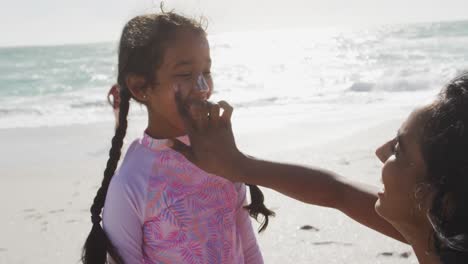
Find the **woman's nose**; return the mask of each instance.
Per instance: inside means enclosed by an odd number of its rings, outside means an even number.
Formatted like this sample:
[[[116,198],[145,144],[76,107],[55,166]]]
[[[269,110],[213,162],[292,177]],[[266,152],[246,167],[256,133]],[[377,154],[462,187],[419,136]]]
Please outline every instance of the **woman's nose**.
[[[388,142],[376,149],[375,153],[376,155],[382,163],[385,163],[392,154],[392,145],[394,144],[394,140]]]

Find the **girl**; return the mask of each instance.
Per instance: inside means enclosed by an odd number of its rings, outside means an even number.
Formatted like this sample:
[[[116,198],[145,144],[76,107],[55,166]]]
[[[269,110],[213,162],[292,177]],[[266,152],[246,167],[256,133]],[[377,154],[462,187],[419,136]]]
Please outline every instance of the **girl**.
[[[330,207],[338,209],[357,221],[386,235],[410,244],[421,264],[460,264],[468,263],[468,91],[468,73],[455,79],[442,91],[437,99],[431,104],[415,110],[402,125],[396,137],[381,146],[376,152],[377,156],[383,163],[381,175],[384,189],[379,192],[377,188],[350,181],[333,173],[322,170],[258,160],[247,157],[237,150],[229,121],[219,123],[211,117],[207,119],[208,108],[198,107],[192,117],[183,111],[192,146],[188,147],[178,140],[173,147],[202,168],[232,180],[252,183],[265,186],[307,203]],[[179,98],[181,109],[191,104]]]
[[[263,195],[258,187],[249,185],[252,203],[246,207],[246,185],[231,182],[198,169],[169,147],[171,138],[177,138],[188,144],[185,130],[174,101],[174,89],[178,89],[184,99],[202,102],[210,96],[213,85],[210,73],[211,64],[210,51],[205,31],[199,23],[171,12],[162,14],[139,16],[132,19],[124,27],[120,42],[118,83],[120,87],[120,102],[119,121],[112,144],[102,183],[91,208],[93,226],[83,250],[82,261],[86,263],[106,263],[106,253],[110,253],[110,262],[128,263],[263,263],[248,214],[255,218],[260,214],[265,215],[260,231],[264,230],[268,224],[268,217],[274,214],[263,205]],[[148,126],[142,138],[132,143],[118,172],[114,176],[126,131],[129,102],[131,98],[145,105],[148,111]],[[101,211],[103,207],[103,228],[101,228]]]

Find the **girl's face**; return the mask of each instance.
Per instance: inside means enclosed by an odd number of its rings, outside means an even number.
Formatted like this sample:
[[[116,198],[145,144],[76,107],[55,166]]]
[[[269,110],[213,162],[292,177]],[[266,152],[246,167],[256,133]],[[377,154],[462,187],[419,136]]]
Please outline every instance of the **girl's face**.
[[[382,181],[384,188],[378,195],[379,197],[375,206],[377,213],[390,222],[395,223],[416,224],[424,215],[424,210],[425,206],[424,201],[427,188],[425,188],[426,167],[420,150],[419,139],[422,133],[422,127],[426,119],[429,108],[427,107],[414,111],[402,125],[398,132],[397,136],[377,149],[376,154],[380,160],[384,163],[382,170]]]
[[[163,61],[156,74],[157,84],[147,91],[148,100],[146,104],[150,113],[150,122],[157,119],[158,125],[167,125],[176,137],[185,134],[185,129],[177,108],[175,101],[175,90],[177,86],[180,91],[183,100],[195,100],[203,101],[208,99],[211,95],[213,88],[213,83],[211,75],[211,63],[209,43],[204,35],[190,30],[178,30],[175,40],[171,41],[169,46],[165,51]]]

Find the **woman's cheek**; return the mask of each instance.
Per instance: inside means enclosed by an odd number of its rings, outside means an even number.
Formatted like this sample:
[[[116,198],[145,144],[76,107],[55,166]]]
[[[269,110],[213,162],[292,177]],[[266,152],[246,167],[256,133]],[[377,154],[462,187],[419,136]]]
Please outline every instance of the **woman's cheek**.
[[[386,188],[387,191],[388,187],[391,187],[393,183],[395,180],[395,174],[397,174],[397,170],[398,171],[394,160],[393,157],[390,157],[384,164],[382,170],[382,181]]]

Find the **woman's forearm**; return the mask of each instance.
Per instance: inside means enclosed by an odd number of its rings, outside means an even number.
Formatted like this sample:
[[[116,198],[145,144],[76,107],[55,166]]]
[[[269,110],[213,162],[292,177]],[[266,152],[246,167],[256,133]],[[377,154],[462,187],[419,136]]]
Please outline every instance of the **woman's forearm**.
[[[378,199],[377,194],[378,189],[376,187],[351,181],[332,172],[316,168],[265,161],[246,156],[244,156],[239,159],[237,169],[231,173],[237,173],[235,178],[248,183],[267,187],[293,198],[301,201],[310,204],[338,209],[356,221],[377,231],[391,237],[406,243],[405,239],[401,235],[392,225],[378,215],[373,207]]]
[[[236,172],[236,177],[241,181],[270,188],[298,200],[306,203],[335,208],[339,208],[339,201],[342,200],[343,189],[345,185],[342,177],[328,171],[301,166],[267,161],[262,160],[247,156],[243,156],[238,164]]]

